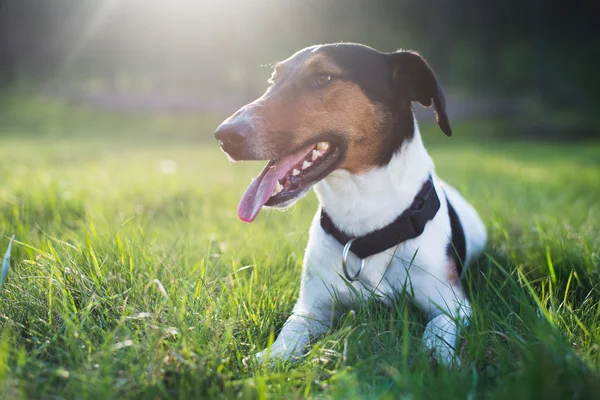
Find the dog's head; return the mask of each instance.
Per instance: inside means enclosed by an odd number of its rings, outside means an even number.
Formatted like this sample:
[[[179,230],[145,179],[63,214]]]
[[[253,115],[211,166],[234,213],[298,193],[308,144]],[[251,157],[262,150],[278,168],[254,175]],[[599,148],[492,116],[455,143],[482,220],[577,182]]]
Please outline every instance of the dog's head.
[[[312,186],[336,169],[344,169],[354,174],[365,172],[388,163],[403,141],[412,137],[414,130],[411,102],[416,101],[425,106],[435,105],[439,127],[450,137],[451,131],[445,110],[444,97],[433,72],[423,58],[413,52],[382,53],[363,45],[341,43],[304,48],[284,61],[277,63],[270,81],[271,85],[261,97],[237,111],[218,127],[215,136],[221,143],[221,148],[233,161],[252,160],[269,160],[261,174],[253,180],[240,202],[238,214],[243,221],[251,222],[263,206],[285,207],[304,195]]]

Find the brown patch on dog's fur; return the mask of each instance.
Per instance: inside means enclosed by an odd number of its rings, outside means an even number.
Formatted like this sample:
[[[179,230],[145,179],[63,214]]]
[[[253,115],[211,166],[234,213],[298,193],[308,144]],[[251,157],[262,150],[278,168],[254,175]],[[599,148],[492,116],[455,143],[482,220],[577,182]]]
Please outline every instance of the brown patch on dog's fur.
[[[462,291],[462,285],[456,264],[454,262],[450,262],[448,265],[448,276],[447,276],[449,283],[453,286],[451,287],[460,288]]]
[[[340,108],[345,107],[344,112],[335,115],[332,123],[339,124],[345,131],[345,136],[348,143],[348,148],[346,156],[341,168],[345,169],[354,174],[367,171],[378,165],[379,156],[383,146],[382,143],[384,136],[379,133],[384,120],[383,112],[376,105],[371,102],[357,85],[347,82],[337,99]],[[335,108],[338,104],[334,104],[331,108]]]
[[[358,85],[343,78],[341,68],[332,60],[323,54],[317,54],[305,60],[295,60],[294,57],[277,65],[273,86],[255,103],[260,106],[259,113],[266,126],[262,132],[257,132],[254,145],[263,147],[276,158],[283,156],[308,143],[318,135],[325,133],[334,133],[346,142],[346,156],[340,167],[352,173],[365,172],[378,165],[384,143],[385,135],[380,134],[385,118],[383,111],[366,96]],[[331,83],[323,87],[311,86],[318,75],[330,75],[335,78]]]

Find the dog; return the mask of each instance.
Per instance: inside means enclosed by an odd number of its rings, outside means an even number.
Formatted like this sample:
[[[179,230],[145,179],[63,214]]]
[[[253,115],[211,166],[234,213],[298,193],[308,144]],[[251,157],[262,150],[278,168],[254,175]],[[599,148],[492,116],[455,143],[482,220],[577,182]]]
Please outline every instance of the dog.
[[[486,229],[477,212],[455,189],[438,178],[432,160],[424,147],[412,109],[412,102],[435,107],[438,127],[448,136],[452,134],[442,90],[432,69],[418,53],[411,51],[384,53],[360,44],[338,43],[308,47],[275,65],[269,87],[262,96],[238,110],[217,128],[215,136],[231,161],[268,160],[263,171],[253,180],[239,203],[238,215],[244,222],[252,222],[263,207],[287,208],[314,187],[320,206],[312,222],[304,258],[300,294],[291,314],[271,348],[256,354],[256,360],[293,360],[302,355],[310,341],[325,334],[340,315],[344,307],[373,296],[389,304],[399,292],[408,294],[427,319],[422,341],[435,361],[448,366],[460,364],[455,354],[460,328],[468,324],[471,313],[470,303],[461,282],[461,271],[482,252],[486,242]]]

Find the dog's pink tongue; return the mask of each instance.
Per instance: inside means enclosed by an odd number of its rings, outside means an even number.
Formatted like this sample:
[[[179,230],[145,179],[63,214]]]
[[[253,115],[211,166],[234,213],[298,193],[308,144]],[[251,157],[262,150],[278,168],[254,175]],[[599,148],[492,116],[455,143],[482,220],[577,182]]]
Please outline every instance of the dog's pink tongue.
[[[270,198],[278,181],[282,178],[297,164],[304,159],[308,152],[312,150],[312,146],[310,146],[300,152],[293,154],[275,162],[269,162],[262,171],[252,182],[242,197],[238,207],[238,215],[241,220],[249,223],[254,220],[264,205]]]

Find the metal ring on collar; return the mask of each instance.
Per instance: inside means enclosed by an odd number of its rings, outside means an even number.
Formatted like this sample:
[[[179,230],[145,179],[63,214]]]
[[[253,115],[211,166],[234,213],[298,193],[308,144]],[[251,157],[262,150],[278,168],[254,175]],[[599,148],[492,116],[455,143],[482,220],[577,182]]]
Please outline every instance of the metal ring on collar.
[[[356,239],[357,238],[352,238],[354,239],[349,240],[344,247],[342,254],[342,266],[344,274],[347,280],[351,282],[357,280],[363,269],[365,261],[364,259],[360,259],[360,263],[358,272],[353,276],[348,273],[347,266],[347,259],[351,246]]]

